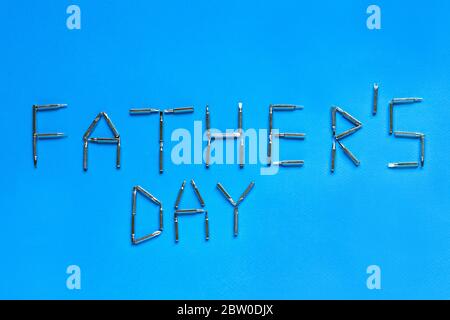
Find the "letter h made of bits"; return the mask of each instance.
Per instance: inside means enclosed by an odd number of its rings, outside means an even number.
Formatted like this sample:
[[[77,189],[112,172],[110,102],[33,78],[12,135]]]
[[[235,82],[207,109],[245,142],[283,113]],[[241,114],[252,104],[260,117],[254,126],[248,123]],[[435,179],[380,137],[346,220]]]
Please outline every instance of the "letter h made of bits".
[[[164,170],[163,160],[164,140],[164,115],[169,114],[173,114],[175,115],[194,112],[194,107],[182,107],[178,108],[165,109],[149,108],[134,108],[129,110],[130,115],[147,115],[157,113],[159,114],[159,172],[162,174]]]
[[[205,162],[206,168],[209,168],[211,161],[211,142],[212,138],[217,139],[238,139],[239,143],[239,164],[240,168],[244,168],[245,152],[245,139],[243,131],[243,109],[242,104],[240,101],[238,104],[238,129],[233,132],[221,133],[215,133],[211,134],[210,115],[209,107],[207,104],[205,111],[206,134],[207,136],[207,148],[205,158]]]

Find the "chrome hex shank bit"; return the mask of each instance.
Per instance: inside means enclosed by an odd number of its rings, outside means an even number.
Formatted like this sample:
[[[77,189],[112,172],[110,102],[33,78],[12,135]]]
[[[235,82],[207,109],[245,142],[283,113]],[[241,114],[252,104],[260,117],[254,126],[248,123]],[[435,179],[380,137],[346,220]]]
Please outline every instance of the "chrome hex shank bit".
[[[283,161],[279,161],[273,162],[273,165],[277,166],[286,167],[292,167],[303,166],[304,164],[304,160],[281,160]]]
[[[175,232],[175,241],[177,242],[179,241],[179,237],[178,222],[178,216],[175,212],[174,216],[174,220]]]
[[[131,231],[131,239],[132,243],[135,243],[135,225],[136,207],[136,203],[137,191],[136,187],[134,187],[132,193],[132,212]]]
[[[101,138],[92,138],[86,139],[89,141],[87,142],[102,144],[116,144],[118,143],[118,139],[116,138],[105,138],[99,137]]]
[[[392,169],[399,168],[416,168],[420,165],[419,164],[418,162],[400,162],[396,163],[390,163],[389,162],[388,167]]]
[[[303,106],[290,104],[273,104],[272,107],[273,110],[280,111],[292,111],[296,110],[303,109]]]
[[[238,210],[238,206],[235,206],[234,209],[234,235],[235,237],[238,236],[238,217],[239,213]]]
[[[63,133],[36,133],[36,137],[39,139],[43,139],[58,138],[62,138],[67,136]]]
[[[273,119],[273,105],[270,105],[269,108],[269,137],[267,154],[268,158],[268,165],[271,165],[271,159],[272,147],[272,143],[273,135],[272,137]]]
[[[129,113],[132,115],[145,115],[155,113],[159,113],[160,111],[159,109],[151,108],[133,108],[129,110]]]
[[[174,212],[178,215],[183,214],[196,214],[203,213],[206,211],[203,209],[179,209]]]
[[[351,122],[356,126],[359,126],[363,124],[357,119],[351,115],[350,114],[339,107],[336,107],[336,111],[338,112],[345,118]]]
[[[84,171],[87,171],[88,167],[87,162],[88,164],[88,139],[86,138],[84,138],[83,151],[83,167]]]
[[[32,134],[33,152],[33,159],[34,167],[37,167],[37,146],[36,127],[36,116],[37,110],[36,105],[33,105],[32,108]]]
[[[414,132],[396,131],[395,130],[394,134],[396,137],[411,138],[416,138],[420,139],[423,135],[422,133]]]
[[[208,240],[209,240],[209,224],[208,211],[206,211],[205,214],[205,239]]]
[[[50,104],[46,105],[37,105],[35,106],[37,111],[40,111],[53,110],[67,107],[67,104]]]
[[[140,186],[136,186],[136,190],[138,190],[139,191],[154,203],[159,206],[161,206],[162,205],[160,201],[155,197],[147,191],[141,187]]]
[[[241,101],[238,105],[238,131],[240,140],[239,143],[240,143],[239,148],[239,160],[240,168],[243,168],[244,166],[244,146],[243,127],[243,115],[242,104]]]
[[[379,86],[376,82],[373,86],[373,107],[372,114],[375,115],[377,114],[378,102],[378,96]]]
[[[160,173],[163,173],[163,143],[164,145],[163,136],[163,131],[164,117],[164,113],[162,112],[160,112],[159,131],[159,140],[160,145],[159,154],[159,169]]]
[[[334,136],[336,133],[336,107],[332,107],[331,110],[332,127],[332,130]]]
[[[207,141],[206,160],[206,166],[208,169],[210,162],[211,144],[210,122],[210,114],[208,105],[206,105],[206,111],[205,115],[206,129]]]
[[[236,203],[236,207],[239,206],[239,205],[245,198],[253,188],[255,184],[254,182],[251,182],[249,185],[242,194]]]
[[[158,231],[155,231],[151,234],[147,235],[135,240],[134,244],[136,244],[136,245],[149,239],[150,239],[154,238],[158,236],[162,233],[160,230],[156,230]]]
[[[191,179],[191,184],[198,199],[202,207],[206,206],[205,205],[205,203],[200,193],[198,188],[193,179]]]
[[[304,133],[278,133],[274,134],[275,137],[289,139],[304,139],[306,138],[306,134]]]
[[[425,134],[422,134],[420,138],[421,144],[421,166],[424,167],[425,155]]]
[[[341,147],[346,155],[351,159],[355,166],[359,166],[360,165],[360,161],[354,156],[352,152],[339,141],[337,141],[338,143]]]
[[[222,193],[225,197],[231,204],[232,206],[236,206],[236,204],[235,202],[230,195],[222,185],[223,184],[219,183],[218,182],[217,187]]]
[[[106,121],[108,126],[113,133],[113,134],[115,138],[119,138],[119,134],[115,126],[112,122],[111,120],[106,112],[102,112],[102,114]]]
[[[392,135],[393,131],[393,107],[394,105],[392,101],[389,104],[389,134]]]
[[[186,181],[187,180],[184,180],[179,190],[176,200],[174,208],[177,209],[178,209],[179,204],[185,187]]]
[[[354,133],[362,128],[362,125],[357,126],[353,127],[338,135],[336,135],[335,139],[338,140],[342,139],[350,135],[354,134]]]
[[[331,173],[334,173],[335,167],[336,150],[336,143],[333,139],[332,147],[331,156]]]
[[[406,98],[393,98],[391,102],[394,104],[406,104],[422,102],[423,100],[423,98],[417,97],[408,97]]]
[[[163,231],[163,208],[161,203],[159,213],[159,217],[160,231]]]
[[[121,140],[120,135],[117,139],[117,143],[116,156],[116,168],[120,168],[121,164]]]
[[[227,132],[225,133],[212,133],[211,136],[212,138],[217,139],[235,139],[240,137],[240,133],[238,132]]]
[[[176,108],[168,109],[164,110],[164,113],[190,113],[194,112],[194,108],[192,107],[179,107],[181,108]]]

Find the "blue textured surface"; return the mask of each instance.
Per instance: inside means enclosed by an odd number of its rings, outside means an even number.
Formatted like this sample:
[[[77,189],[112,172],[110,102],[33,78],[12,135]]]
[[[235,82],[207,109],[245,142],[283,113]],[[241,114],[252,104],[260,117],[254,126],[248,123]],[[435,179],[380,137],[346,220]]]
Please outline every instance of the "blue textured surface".
[[[336,298],[341,299],[450,298],[450,189],[449,150],[450,84],[449,1],[375,1],[382,9],[382,30],[370,31],[366,27],[368,1],[205,1],[193,3],[182,1],[76,1],[82,11],[82,30],[68,30],[65,24],[68,1],[15,1],[2,4],[0,23],[2,51],[0,127],[2,131],[0,225],[0,298],[163,298],[231,298],[266,299]],[[212,126],[222,129],[236,127],[238,100],[244,103],[244,128],[267,128],[269,103],[296,103],[305,105],[305,109],[293,115],[277,115],[276,126],[308,133],[305,142],[282,144],[283,157],[305,159],[305,168],[282,170],[276,176],[260,176],[260,165],[232,166],[171,165],[169,157],[171,130],[182,127],[193,131],[193,120],[203,120],[205,103],[211,106]],[[166,229],[159,238],[134,248],[130,243],[131,188],[138,183],[164,201]],[[396,171],[386,169],[387,162],[417,159],[418,143],[388,136],[388,100],[395,96],[422,96],[426,100],[421,104],[396,109],[396,128],[427,133],[426,164],[424,169]],[[330,105],[338,104],[364,122],[364,128],[344,142],[362,161],[358,169],[338,150],[336,175],[329,175],[330,142]],[[172,207],[182,180],[194,178],[208,205],[211,227],[211,240],[205,243],[202,217],[185,218],[180,223],[180,244],[174,242]],[[82,171],[82,135],[98,112],[106,110],[122,134],[122,169],[114,169],[115,147],[91,146],[88,173]],[[158,175],[158,116],[138,118],[128,116],[129,107],[195,105],[195,114],[166,118],[166,173]],[[39,115],[40,131],[64,131],[70,136],[64,140],[39,142],[39,169],[33,169],[31,147],[31,104],[69,103],[69,109]],[[257,184],[240,209],[240,237],[232,236],[232,208],[214,186],[220,180],[236,198],[252,180]],[[378,264],[382,271],[382,290],[369,291],[366,286],[366,266]],[[73,263],[82,269],[82,290],[66,289],[66,268]],[[157,224],[157,210],[140,200],[140,216],[150,229]],[[380,82],[379,115],[371,116],[372,82]],[[189,185],[184,195],[183,206],[195,205],[195,197]]]

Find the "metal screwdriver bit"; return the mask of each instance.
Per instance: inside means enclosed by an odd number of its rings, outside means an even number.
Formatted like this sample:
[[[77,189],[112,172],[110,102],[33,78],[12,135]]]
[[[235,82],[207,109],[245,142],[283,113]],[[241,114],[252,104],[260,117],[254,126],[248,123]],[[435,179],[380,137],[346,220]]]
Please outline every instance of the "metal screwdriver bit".
[[[117,141],[116,158],[116,168],[120,168],[121,164],[121,140],[120,136],[116,139],[119,141]]]
[[[239,213],[238,210],[238,206],[235,206],[234,209],[234,235],[235,237],[238,236],[238,217]]]
[[[236,204],[235,202],[230,195],[222,185],[221,183],[217,183],[217,188],[222,192],[226,199],[230,202],[232,206],[236,206]]]
[[[205,236],[206,240],[209,240],[209,224],[208,211],[206,211],[205,214]]]
[[[393,168],[391,169],[400,168],[417,168],[419,166],[418,162],[400,162],[396,163],[390,163],[388,164],[388,168]]]
[[[194,214],[203,213],[206,211],[203,209],[178,209],[174,212],[179,215],[182,214]]]
[[[179,107],[181,108],[176,108],[168,109],[164,110],[164,113],[189,113],[194,112],[194,108],[192,107]]]
[[[249,185],[242,194],[236,203],[236,206],[240,206],[239,205],[245,198],[249,193],[251,191],[255,184],[254,182],[251,182]]]
[[[179,237],[178,222],[178,217],[176,213],[174,216],[175,233],[175,241],[177,242],[179,241]]]
[[[205,205],[205,203],[200,193],[198,188],[193,179],[191,179],[191,184],[198,199],[202,207],[206,206]]]
[[[210,114],[208,105],[206,105],[206,111],[205,116],[207,140],[206,161],[205,159],[206,165],[207,169],[208,168],[210,163],[211,149],[211,142],[210,123]]]
[[[84,135],[83,138],[88,138],[92,132],[94,128],[95,128],[102,116],[102,115],[101,111],[95,118],[92,122],[87,130]]]
[[[343,138],[353,134],[357,131],[361,129],[362,127],[362,125],[360,125],[351,128],[340,134],[335,137],[336,140],[344,139]]]
[[[159,206],[161,205],[161,202],[155,197],[147,191],[141,187],[140,186],[136,186],[136,190],[140,192],[154,203]]]
[[[111,120],[106,112],[102,112],[102,114],[106,121],[108,126],[112,132],[115,138],[118,138],[119,136],[119,134],[114,124],[113,124]]]
[[[159,113],[160,111],[159,109],[151,108],[133,108],[129,110],[129,113],[132,115],[143,115],[155,113]]]
[[[156,230],[158,231],[155,231],[151,234],[147,235],[135,240],[134,243],[136,245],[141,243],[145,241],[156,237],[160,235],[161,235],[162,232],[160,230]]]
[[[394,105],[392,101],[389,104],[389,134],[392,135],[393,131],[393,105]]]
[[[422,133],[414,132],[396,131],[395,130],[394,134],[396,137],[411,138],[420,138],[424,135]]]
[[[336,150],[336,143],[333,139],[332,145],[331,158],[331,173],[334,173],[335,167]]]
[[[159,172],[162,173],[163,173],[163,143],[164,145],[163,137],[163,133],[164,117],[164,113],[162,112],[160,112],[159,131],[159,140],[160,144],[159,157]]]
[[[334,136],[336,133],[336,107],[332,107],[331,110],[332,127],[332,130]]]
[[[240,140],[239,151],[239,160],[240,168],[243,168],[244,166],[244,146],[243,127],[243,115],[242,104],[240,101],[238,104],[238,131]]]
[[[274,137],[290,139],[304,139],[306,138],[306,134],[304,133],[278,133],[274,134]]]
[[[389,108],[389,134],[391,134],[392,136],[393,130],[394,117],[393,115],[394,111],[393,110],[395,104],[408,104],[422,102],[424,98],[413,97],[409,97],[407,98],[394,98],[390,101]]]
[[[273,119],[273,107],[272,103],[269,107],[269,133],[268,148],[267,152],[268,160],[268,165],[271,165],[271,159],[272,143],[273,135],[272,137]]]
[[[391,102],[394,104],[404,104],[415,103],[422,102],[423,100],[423,98],[417,97],[409,97],[405,98],[393,98]]]
[[[87,171],[88,151],[88,139],[86,138],[84,139],[83,152],[83,167],[84,171]]]
[[[350,150],[344,146],[341,142],[337,140],[338,144],[340,145],[344,152],[352,161],[355,165],[355,166],[359,166],[360,165],[360,161],[356,158]]]
[[[185,187],[186,181],[187,180],[184,180],[179,190],[176,200],[174,208],[177,209],[178,209],[179,204]]]
[[[159,217],[160,227],[160,231],[163,231],[163,208],[161,203],[160,208]]]
[[[217,133],[218,132],[210,134],[212,135],[210,136],[215,139],[235,139],[240,137],[240,133],[239,132],[235,132]]]
[[[36,138],[41,139],[59,138],[62,138],[67,136],[63,133],[37,133],[35,134]]]
[[[377,114],[378,100],[378,96],[379,86],[376,82],[373,86],[373,107],[372,114],[375,115]]]
[[[425,134],[422,134],[420,138],[421,144],[421,166],[424,167],[425,155]]]
[[[46,105],[35,105],[34,108],[38,111],[40,111],[53,110],[67,107],[67,104],[50,104]]]
[[[272,107],[273,111],[292,111],[296,110],[303,109],[303,106],[290,104],[273,104]]]
[[[359,126],[363,124],[357,119],[351,115],[350,114],[339,107],[336,107],[336,111],[339,113],[345,118],[351,122],[356,126]]]
[[[119,140],[120,139],[114,138],[89,138],[88,141],[89,142],[101,144],[117,144]]]
[[[283,160],[281,161],[277,161],[273,162],[273,164],[274,166],[289,167],[303,166],[304,164],[304,160]]]

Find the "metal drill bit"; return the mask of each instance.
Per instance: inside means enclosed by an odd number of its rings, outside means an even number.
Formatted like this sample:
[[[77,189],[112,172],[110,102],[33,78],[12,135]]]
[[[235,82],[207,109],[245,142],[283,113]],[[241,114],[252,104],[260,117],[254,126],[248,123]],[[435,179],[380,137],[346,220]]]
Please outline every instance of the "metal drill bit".
[[[117,144],[119,140],[120,139],[114,138],[89,138],[88,141],[89,142],[101,144]]]
[[[425,134],[422,134],[420,138],[421,144],[421,166],[424,167],[425,155]]]
[[[289,167],[303,166],[304,164],[304,160],[283,160],[281,161],[277,161],[273,162],[273,164],[274,166]]]
[[[129,113],[132,115],[145,115],[155,113],[159,113],[160,111],[159,109],[151,108],[133,108],[129,110]]]
[[[92,122],[87,130],[84,135],[83,138],[88,138],[92,132],[94,128],[95,128],[102,116],[102,115],[101,111],[95,118]]]
[[[235,132],[217,133],[218,132],[210,134],[212,135],[210,136],[215,139],[233,139],[238,138],[241,136],[239,132]]]
[[[243,127],[243,115],[242,104],[240,101],[238,104],[238,131],[240,140],[239,151],[239,160],[240,168],[243,168],[244,166],[244,146]]]
[[[187,180],[184,180],[179,190],[176,200],[174,208],[177,209],[178,209],[179,204],[185,187],[186,181]]]
[[[394,169],[397,168],[416,168],[420,165],[419,164],[418,162],[400,162],[396,163],[390,163],[388,164],[388,168]]]
[[[303,106],[290,104],[274,104],[272,105],[271,105],[273,110],[276,111],[292,111],[296,110],[303,109]]]
[[[102,112],[102,114],[106,121],[108,126],[113,133],[114,137],[118,138],[119,136],[119,134],[115,126],[112,122],[110,118],[109,117],[106,112]]]
[[[206,126],[207,141],[206,160],[206,167],[208,168],[210,163],[211,143],[210,123],[210,114],[208,105],[206,105],[206,111],[205,115],[206,119],[205,118]]]
[[[174,216],[175,233],[175,241],[177,242],[179,241],[179,237],[178,222],[178,216],[176,213]]]
[[[337,142],[341,147],[346,155],[350,158],[355,165],[355,166],[359,166],[360,165],[360,161],[353,155],[349,149],[344,146],[341,142],[337,140]]]
[[[336,107],[332,107],[331,110],[332,127],[332,130],[334,136],[336,133]]]
[[[254,187],[255,183],[253,182],[252,181],[242,194],[236,203],[236,207],[239,206],[239,205],[245,198],[252,189]]]
[[[221,183],[217,183],[217,187],[223,194],[226,198],[231,204],[232,206],[236,206],[236,204],[235,202],[230,195],[225,189],[222,185]]]
[[[164,113],[189,113],[194,112],[194,108],[192,107],[180,107],[182,108],[178,108],[166,109],[165,108]]]
[[[205,205],[205,203],[200,193],[198,188],[193,179],[191,179],[191,184],[194,189],[196,195],[202,207],[206,206]]]
[[[280,138],[293,139],[304,139],[306,138],[306,134],[304,133],[276,133],[272,136]]]
[[[378,96],[379,86],[376,82],[373,86],[373,109],[372,114],[375,115],[377,114],[378,100]]]
[[[194,214],[203,213],[206,211],[203,209],[178,209],[174,212],[179,215],[182,214]]]
[[[159,169],[160,173],[163,173],[163,143],[164,145],[163,138],[163,131],[164,117],[164,113],[162,112],[160,112],[159,133],[160,144],[159,157]]]
[[[205,239],[208,240],[209,240],[209,224],[208,211],[206,211],[205,214]]]
[[[272,137],[273,119],[273,107],[272,103],[269,107],[269,131],[268,148],[267,152],[268,160],[268,165],[271,165],[271,159],[272,143],[273,135]]]
[[[238,217],[239,213],[238,210],[238,206],[235,206],[234,209],[234,235],[235,237],[238,236]]]
[[[335,167],[336,150],[336,143],[334,139],[332,143],[331,160],[331,173],[334,173]]]
[[[141,187],[140,186],[136,186],[136,190],[140,192],[154,203],[159,206],[161,205],[161,202],[155,197],[147,191]]]
[[[145,241],[156,237],[160,235],[161,235],[162,232],[160,230],[156,230],[158,231],[155,231],[151,234],[147,235],[135,240],[134,243],[136,245],[141,243]]]
[[[363,125],[359,125],[351,128],[340,134],[335,137],[336,140],[339,140],[350,135],[351,135],[363,127],[361,126]]]
[[[351,122],[356,126],[359,126],[363,124],[357,119],[351,115],[350,114],[339,107],[336,107],[336,111],[338,112],[345,118]]]

